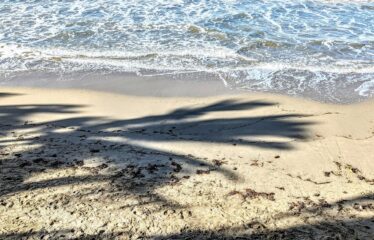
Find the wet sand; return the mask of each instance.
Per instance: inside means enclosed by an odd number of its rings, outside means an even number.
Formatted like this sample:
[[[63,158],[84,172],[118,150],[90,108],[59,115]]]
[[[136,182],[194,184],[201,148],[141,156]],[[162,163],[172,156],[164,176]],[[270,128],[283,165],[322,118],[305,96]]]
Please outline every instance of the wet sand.
[[[332,105],[270,94],[224,94],[202,97],[166,97],[134,96],[79,90],[16,88],[1,87],[0,95],[0,239],[175,239],[229,239],[237,237],[252,239],[325,239],[330,236],[336,239],[372,239],[374,231],[374,101],[348,105]]]

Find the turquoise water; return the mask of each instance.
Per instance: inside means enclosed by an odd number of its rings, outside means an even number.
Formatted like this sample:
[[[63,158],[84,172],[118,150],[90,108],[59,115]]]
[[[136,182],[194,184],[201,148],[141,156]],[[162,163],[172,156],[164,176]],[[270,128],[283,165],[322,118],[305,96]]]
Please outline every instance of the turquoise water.
[[[214,75],[230,88],[260,91],[281,92],[293,95],[329,95],[332,100],[340,102],[347,95],[365,97],[374,96],[374,2],[366,1],[279,0],[259,1],[228,0],[224,1],[208,1],[114,0],[109,1],[99,0],[65,1],[31,0],[27,1],[4,0],[0,2],[0,75],[9,76],[22,72],[56,72],[60,74],[85,71],[112,72],[134,72],[141,76],[163,75],[167,76],[185,73],[208,73]]]

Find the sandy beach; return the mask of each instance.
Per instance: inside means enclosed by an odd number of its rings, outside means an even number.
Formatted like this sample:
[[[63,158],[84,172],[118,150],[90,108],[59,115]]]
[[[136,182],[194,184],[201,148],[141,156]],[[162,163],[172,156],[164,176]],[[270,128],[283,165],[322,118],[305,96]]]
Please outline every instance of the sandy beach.
[[[324,104],[307,100],[269,94],[224,94],[202,97],[157,97],[135,96],[79,90],[18,88],[2,88],[0,95],[0,239],[234,239],[374,239],[374,101],[345,105]]]
[[[374,240],[374,0],[300,0],[230,1],[98,0],[62,1],[30,0],[26,1],[2,0],[0,4],[0,240],[17,239],[116,239],[191,239]]]

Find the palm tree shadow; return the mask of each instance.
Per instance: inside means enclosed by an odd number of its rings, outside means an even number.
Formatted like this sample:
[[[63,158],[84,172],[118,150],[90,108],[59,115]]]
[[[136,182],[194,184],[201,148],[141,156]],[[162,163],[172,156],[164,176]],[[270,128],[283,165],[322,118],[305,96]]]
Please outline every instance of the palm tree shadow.
[[[308,129],[314,122],[303,120],[309,115],[290,114],[255,116],[239,115],[239,117],[231,117],[231,112],[247,111],[272,106],[277,103],[262,101],[238,102],[230,99],[201,107],[180,108],[165,114],[122,120],[112,120],[99,117],[73,117],[39,123],[28,122],[28,118],[34,114],[67,114],[78,113],[86,106],[49,104],[43,105],[0,105],[0,159],[0,200],[19,193],[33,190],[85,183],[110,182],[112,187],[104,191],[139,196],[146,194],[154,196],[152,200],[170,204],[169,200],[157,195],[155,189],[170,184],[178,184],[183,181],[184,176],[196,174],[195,168],[208,169],[234,181],[240,177],[229,169],[217,166],[201,157],[158,149],[149,146],[136,144],[137,141],[146,142],[172,143],[177,142],[214,143],[225,144],[229,146],[237,145],[267,149],[278,149],[290,151],[294,148],[291,141],[308,139]],[[151,239],[264,239],[313,239],[316,230],[323,232],[332,237],[352,237],[354,226],[372,226],[373,218],[365,219],[345,219],[341,220],[329,219],[322,222],[293,227],[278,232],[259,228],[257,223],[251,223],[226,229],[217,229],[213,231],[191,231],[173,235],[152,236]],[[63,170],[69,168],[86,168],[91,174],[81,176],[71,176],[34,182],[26,182],[29,176],[51,170]],[[47,234],[54,237],[68,238],[71,234],[75,236],[74,229],[62,229],[54,232],[32,231],[21,233],[7,233],[0,235],[0,239],[18,239],[26,237],[39,238]],[[83,235],[78,239],[110,239],[132,233],[120,232],[109,232],[96,235]],[[95,167],[87,167],[86,162],[93,158],[102,160]],[[228,117],[220,118],[216,117],[204,118],[207,114],[223,112]],[[344,200],[345,204],[360,202],[361,198]],[[240,234],[241,230],[255,228],[259,231]],[[32,148],[9,148],[8,146],[35,146]],[[319,207],[303,210],[307,212],[320,211]],[[12,94],[1,93],[0,97],[8,97]],[[277,141],[272,138],[282,138],[288,141]],[[339,202],[336,206],[343,204]]]
[[[222,112],[230,116],[230,112],[247,111],[264,107],[274,106],[276,103],[265,101],[254,101],[240,102],[233,100],[226,100],[201,107],[179,108],[169,113],[122,120],[112,120],[100,117],[73,117],[39,123],[32,123],[27,120],[32,114],[64,114],[79,113],[84,106],[80,105],[60,105],[56,104],[38,105],[12,105],[0,106],[0,129],[4,137],[0,141],[2,147],[0,154],[6,158],[1,161],[2,169],[0,173],[0,197],[4,197],[25,191],[82,183],[110,182],[112,187],[104,191],[140,196],[153,193],[154,201],[168,202],[168,200],[154,194],[154,190],[167,184],[179,184],[189,176],[196,174],[196,168],[202,168],[211,171],[215,171],[234,181],[240,177],[231,170],[221,166],[219,167],[199,156],[157,149],[137,142],[148,143],[158,142],[167,144],[177,142],[215,143],[273,149],[293,150],[292,141],[308,139],[308,128],[313,122],[300,120],[308,115],[290,114],[249,117],[201,118],[208,114]],[[29,176],[50,170],[62,170],[68,168],[85,168],[90,174],[86,176],[65,177],[34,182],[24,182]],[[18,151],[11,150],[5,146],[11,145],[36,146],[32,148],[22,148]],[[259,137],[271,137],[288,139],[286,141],[258,140]],[[94,159],[99,160],[95,166],[87,167],[86,163]]]

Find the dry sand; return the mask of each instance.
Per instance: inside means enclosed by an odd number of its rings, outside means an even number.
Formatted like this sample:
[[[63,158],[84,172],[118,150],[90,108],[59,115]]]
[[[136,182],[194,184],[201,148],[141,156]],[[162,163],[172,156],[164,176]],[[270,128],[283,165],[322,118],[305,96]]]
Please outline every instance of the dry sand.
[[[49,239],[215,239],[223,238],[274,239],[374,239],[374,101],[350,105],[330,105],[276,95],[256,94],[226,95],[195,98],[191,97],[177,98],[137,97],[76,90],[49,90],[18,88],[0,88],[0,239],[18,239],[22,238]]]

